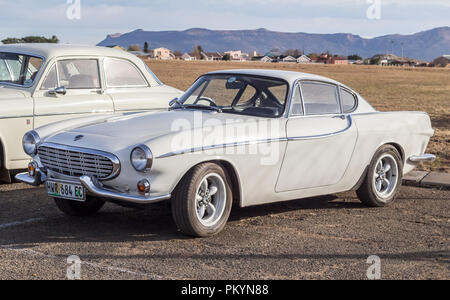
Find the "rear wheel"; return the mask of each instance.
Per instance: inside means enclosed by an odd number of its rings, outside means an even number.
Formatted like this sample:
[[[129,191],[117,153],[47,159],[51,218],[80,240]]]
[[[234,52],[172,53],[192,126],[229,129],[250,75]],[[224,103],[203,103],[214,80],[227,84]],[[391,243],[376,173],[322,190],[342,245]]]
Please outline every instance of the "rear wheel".
[[[81,202],[70,200],[59,198],[54,198],[55,203],[60,210],[67,215],[72,216],[90,216],[96,213],[104,206],[105,202],[97,198],[87,197],[86,202]]]
[[[403,163],[400,155],[396,148],[387,144],[378,150],[373,159],[369,168],[368,173],[361,187],[357,190],[357,194],[362,203],[368,206],[375,207],[382,207],[391,204],[397,197],[401,185],[403,172]]]
[[[218,165],[213,163],[206,163],[197,166],[186,175],[179,184],[174,194],[171,205],[173,218],[178,228],[185,234],[198,237],[205,237],[217,234],[224,229],[230,214],[233,199],[228,177],[224,170]]]

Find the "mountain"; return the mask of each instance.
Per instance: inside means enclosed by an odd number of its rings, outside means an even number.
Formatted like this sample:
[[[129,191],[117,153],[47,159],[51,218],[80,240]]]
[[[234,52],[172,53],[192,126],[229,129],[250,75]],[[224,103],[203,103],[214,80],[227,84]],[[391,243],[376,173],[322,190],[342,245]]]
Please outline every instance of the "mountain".
[[[142,45],[147,41],[151,48],[164,47],[185,52],[191,51],[195,45],[200,45],[207,51],[215,51],[242,50],[246,52],[252,52],[256,50],[261,53],[265,53],[276,47],[282,51],[289,49],[296,49],[303,50],[307,53],[329,51],[334,54],[348,55],[356,53],[363,57],[370,57],[376,54],[394,52],[398,57],[402,55],[401,45],[403,45],[403,56],[430,61],[444,54],[450,54],[450,27],[441,27],[409,35],[389,35],[368,39],[350,33],[324,34],[292,33],[271,31],[266,29],[248,30],[211,30],[199,28],[195,28],[183,31],[145,31],[141,29],[127,33],[110,35],[97,45],[104,46],[118,45],[125,47],[135,44]]]

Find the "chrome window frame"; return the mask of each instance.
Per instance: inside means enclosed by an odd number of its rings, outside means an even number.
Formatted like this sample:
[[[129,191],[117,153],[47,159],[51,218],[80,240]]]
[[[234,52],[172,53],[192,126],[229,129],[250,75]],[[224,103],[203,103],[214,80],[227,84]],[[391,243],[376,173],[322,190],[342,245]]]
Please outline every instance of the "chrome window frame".
[[[88,88],[69,88],[65,86],[65,87],[69,92],[69,90],[90,91],[104,91],[104,85],[102,73],[102,69],[100,61],[101,57],[69,57],[63,58],[65,57],[58,57],[54,63],[55,64],[56,64],[57,73],[58,87],[61,87],[60,77],[58,63],[62,61],[86,60],[92,60],[96,61],[97,65],[98,78],[100,87]]]
[[[43,56],[39,55],[14,51],[16,52],[4,51],[0,51],[3,53],[15,54],[25,56],[33,57],[38,58],[42,60],[42,62],[38,70],[37,71],[37,75],[35,79],[31,85],[22,85],[13,83],[1,82],[0,81],[0,85],[14,86],[16,87],[27,88],[31,88],[35,86],[38,81],[37,78],[40,74],[41,76],[41,71],[46,63],[47,59]]]

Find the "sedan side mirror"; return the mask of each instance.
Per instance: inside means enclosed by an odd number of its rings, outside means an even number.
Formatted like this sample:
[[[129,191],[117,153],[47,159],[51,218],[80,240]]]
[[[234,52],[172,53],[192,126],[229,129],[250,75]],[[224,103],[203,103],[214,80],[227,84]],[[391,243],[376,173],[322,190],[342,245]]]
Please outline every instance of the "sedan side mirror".
[[[180,100],[179,102],[179,98],[175,98],[173,99],[169,102],[169,106],[171,107],[175,105],[181,105]]]
[[[66,95],[67,91],[65,87],[63,86],[61,87],[55,88],[54,90],[50,90],[48,93],[51,95]]]

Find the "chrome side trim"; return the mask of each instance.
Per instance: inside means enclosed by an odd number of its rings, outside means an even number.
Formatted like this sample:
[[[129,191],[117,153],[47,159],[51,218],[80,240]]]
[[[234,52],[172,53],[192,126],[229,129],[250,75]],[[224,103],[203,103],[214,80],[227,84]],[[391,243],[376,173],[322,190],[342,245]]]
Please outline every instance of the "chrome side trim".
[[[344,129],[340,131],[332,133],[325,134],[312,136],[300,136],[296,137],[280,138],[260,140],[240,142],[214,145],[193,148],[172,152],[166,153],[155,158],[157,159],[167,158],[169,157],[186,154],[216,149],[233,147],[250,145],[266,143],[293,141],[301,140],[316,139],[324,138],[338,135],[343,133],[347,131],[351,128],[353,124],[353,119],[352,121],[351,115],[347,115],[346,118],[348,122],[348,126]]]
[[[251,141],[239,142],[223,144],[199,147],[188,149],[172,152],[161,155],[156,158],[157,159],[166,158],[179,155],[192,153],[210,150],[216,149],[233,147],[242,146],[252,145],[266,143],[284,142],[288,140],[287,138],[276,138],[274,139],[259,140]]]
[[[120,174],[121,168],[121,164],[119,159],[114,155],[110,153],[97,150],[93,149],[77,147],[58,144],[47,142],[46,142],[42,144],[37,148],[44,147],[55,148],[59,150],[68,151],[72,151],[95,155],[103,156],[107,158],[112,162],[113,166],[113,170],[110,176],[106,177],[107,178],[102,178],[102,181],[105,181],[110,180],[115,178]]]
[[[288,140],[291,141],[303,140],[314,139],[319,139],[323,138],[330,137],[342,134],[349,130],[352,126],[353,125],[353,121],[351,117],[351,115],[347,115],[346,117],[348,124],[348,126],[344,129],[336,132],[318,135],[308,136],[289,137]]]
[[[431,154],[423,154],[425,155],[415,156],[411,156],[408,160],[413,163],[426,162],[434,162],[432,161],[436,160],[436,156]]]
[[[106,200],[110,199],[139,204],[148,204],[155,203],[171,199],[171,194],[167,194],[159,196],[146,196],[132,195],[123,193],[119,193],[115,191],[104,188],[98,187],[89,176],[81,176],[80,179],[81,183],[89,192],[91,194],[95,196],[103,198]]]

